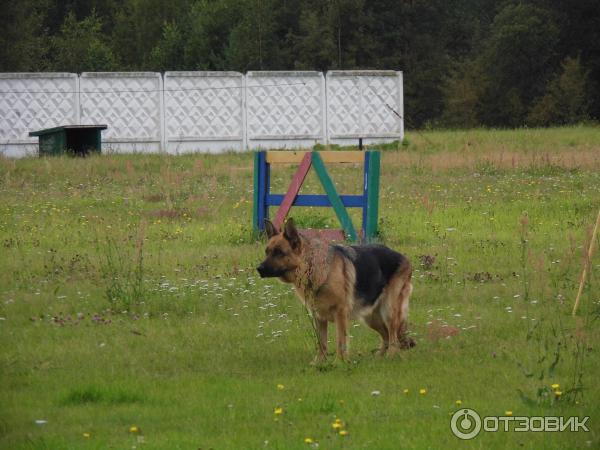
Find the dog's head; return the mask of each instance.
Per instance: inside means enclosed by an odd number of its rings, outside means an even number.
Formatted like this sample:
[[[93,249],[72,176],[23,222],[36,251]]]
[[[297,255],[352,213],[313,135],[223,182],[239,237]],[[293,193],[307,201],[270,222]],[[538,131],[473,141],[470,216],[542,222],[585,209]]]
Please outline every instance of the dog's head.
[[[285,279],[297,268],[300,263],[301,248],[302,244],[301,238],[295,226],[294,222],[290,217],[285,224],[283,232],[279,232],[273,223],[268,220],[265,221],[265,229],[267,234],[268,240],[265,252],[266,256],[263,262],[256,268],[261,277],[281,277]]]

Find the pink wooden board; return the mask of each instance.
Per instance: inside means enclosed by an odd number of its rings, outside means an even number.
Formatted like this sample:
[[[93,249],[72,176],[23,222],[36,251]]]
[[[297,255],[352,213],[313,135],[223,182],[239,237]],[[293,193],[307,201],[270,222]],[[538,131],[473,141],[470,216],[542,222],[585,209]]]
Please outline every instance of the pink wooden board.
[[[278,230],[280,230],[284,220],[288,213],[299,191],[311,165],[311,153],[307,152],[304,156],[291,182],[273,221],[273,223]]]

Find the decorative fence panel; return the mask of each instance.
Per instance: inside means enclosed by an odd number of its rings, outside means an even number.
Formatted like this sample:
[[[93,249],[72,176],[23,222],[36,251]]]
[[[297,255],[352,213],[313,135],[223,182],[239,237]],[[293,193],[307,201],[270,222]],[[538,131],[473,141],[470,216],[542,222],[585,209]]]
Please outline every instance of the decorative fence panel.
[[[165,120],[166,150],[170,153],[181,153],[197,151],[217,152],[231,149],[240,150],[245,149],[244,134],[243,87],[244,79],[242,73],[232,72],[166,72],[164,78]]]
[[[78,109],[78,86],[79,80],[76,74],[62,73],[0,73],[0,154],[15,157],[37,153],[37,138],[28,137],[28,132],[40,129],[53,127],[60,123],[75,123],[79,122]]]
[[[317,143],[322,143],[326,142],[325,127],[325,87],[323,74],[317,72],[249,72],[246,76],[246,98],[247,132],[248,147],[253,148],[269,148],[310,147]]]
[[[163,146],[162,132],[163,122],[163,91],[161,74],[149,72],[125,72],[103,73],[82,73],[80,79],[80,94],[81,124],[107,124],[108,128],[103,134],[103,150],[119,152],[159,152]]]
[[[300,72],[250,72],[245,75],[235,72],[167,72],[163,75],[151,72],[85,73],[80,75],[61,73],[28,73],[0,74],[0,154],[13,157],[37,153],[36,139],[28,137],[29,132],[63,125],[90,124],[107,124],[108,128],[103,134],[103,152],[166,152],[176,154],[196,151],[211,152],[265,148],[311,148],[315,143],[356,144],[359,137],[370,143],[402,139],[404,134],[402,73],[391,71],[335,71],[326,73],[304,71]]]
[[[404,130],[403,121],[403,81],[401,72],[387,71],[333,71],[327,73],[327,103],[328,139],[330,143],[347,144],[355,141],[360,137],[365,138],[365,143],[402,139]]]

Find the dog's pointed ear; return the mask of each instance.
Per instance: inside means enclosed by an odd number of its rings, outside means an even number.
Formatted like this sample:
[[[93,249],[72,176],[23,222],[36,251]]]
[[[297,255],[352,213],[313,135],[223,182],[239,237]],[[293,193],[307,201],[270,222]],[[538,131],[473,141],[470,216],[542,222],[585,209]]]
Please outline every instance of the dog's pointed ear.
[[[294,222],[292,218],[291,218],[286,221],[284,229],[284,236],[289,242],[293,249],[299,248],[301,241],[300,236]]]
[[[279,232],[275,226],[270,220],[266,219],[265,220],[265,229],[267,236],[269,239],[274,236],[278,234],[279,234]]]

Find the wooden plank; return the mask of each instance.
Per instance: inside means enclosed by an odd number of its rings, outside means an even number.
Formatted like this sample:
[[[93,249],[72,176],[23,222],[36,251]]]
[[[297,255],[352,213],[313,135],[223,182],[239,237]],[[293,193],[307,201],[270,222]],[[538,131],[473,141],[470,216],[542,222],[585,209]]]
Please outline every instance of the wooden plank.
[[[311,157],[310,153],[306,153],[298,169],[294,175],[286,193],[277,212],[273,223],[278,230],[280,230],[284,220],[288,213],[299,191],[311,165]]]
[[[287,163],[297,163],[301,162],[307,152],[305,151],[268,151],[266,156],[268,163],[272,164]]]
[[[326,151],[324,152],[320,152],[322,159],[324,163],[357,163],[362,164],[364,161],[364,152],[358,151]]]
[[[293,202],[292,206],[315,207],[332,207],[331,203],[326,194],[298,194]],[[365,201],[363,195],[339,195],[340,199],[345,207],[358,207],[363,208]],[[267,197],[267,204],[270,206],[280,206],[284,198],[284,194],[269,194]]]
[[[312,164],[325,190],[335,212],[345,232],[351,241],[357,241],[357,235],[351,220],[338,194],[334,184],[329,176],[319,153],[320,152],[312,152]]]
[[[363,163],[364,161],[365,153],[360,151],[323,151],[319,152],[324,163]],[[306,153],[315,153],[308,151],[267,151],[266,154],[267,164],[301,163]]]
[[[368,190],[367,207],[367,220],[366,224],[365,237],[367,241],[374,239],[377,234],[378,220],[379,185],[380,181],[380,151],[371,151],[369,159]]]

